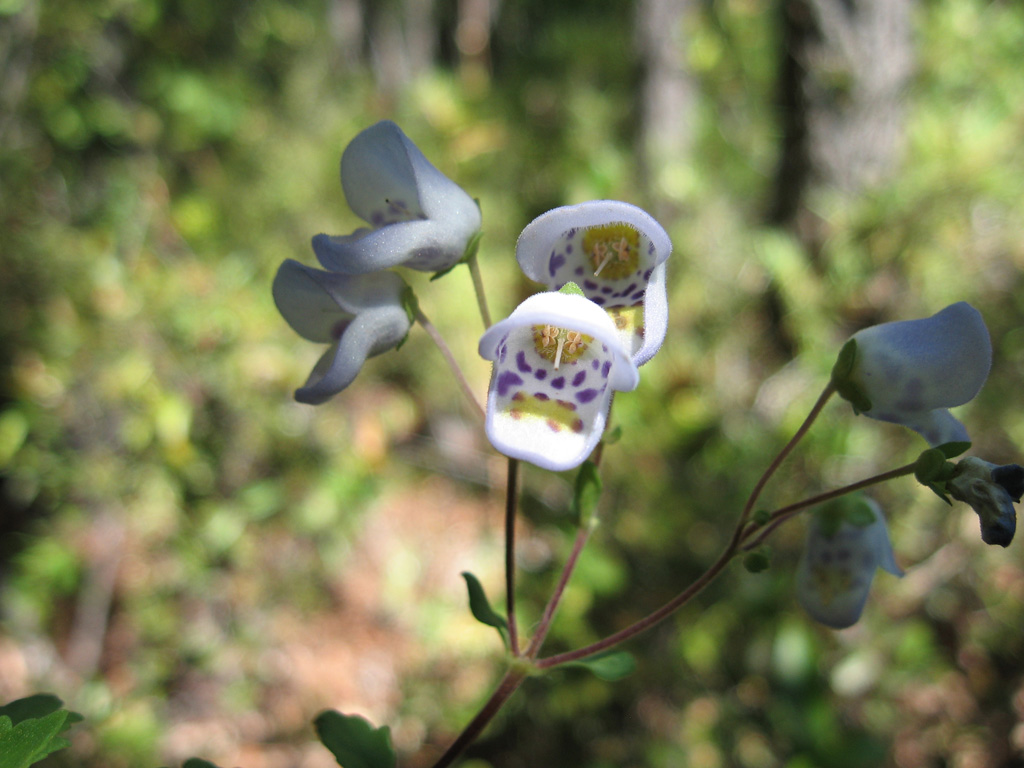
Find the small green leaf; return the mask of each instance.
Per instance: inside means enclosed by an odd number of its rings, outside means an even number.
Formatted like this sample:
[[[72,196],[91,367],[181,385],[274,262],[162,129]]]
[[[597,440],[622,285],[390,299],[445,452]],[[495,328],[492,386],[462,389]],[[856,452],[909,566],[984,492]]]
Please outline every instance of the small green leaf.
[[[751,573],[759,573],[767,570],[770,566],[770,560],[768,554],[762,551],[755,551],[747,554],[743,560],[743,565],[746,570]]]
[[[936,447],[935,450],[939,451],[944,455],[946,459],[951,459],[963,453],[971,447],[971,442],[967,441],[955,441],[942,444]]]
[[[849,339],[842,348],[832,369],[831,380],[832,385],[840,396],[850,402],[857,414],[863,413],[871,410],[872,404],[870,399],[859,384],[853,381],[852,377],[855,369],[857,352],[857,347],[855,339]]]
[[[856,527],[867,527],[873,524],[876,520],[874,511],[864,498],[858,495],[850,497],[848,503],[844,506],[843,517],[844,521]]]
[[[635,658],[631,653],[624,651],[607,651],[582,660],[568,663],[563,666],[581,667],[587,669],[600,679],[611,682],[624,678],[633,672],[636,666]]]
[[[27,768],[52,753],[70,746],[70,742],[59,735],[66,727],[66,722],[70,713],[66,710],[58,710],[42,717],[24,719],[15,726],[10,716],[0,716],[0,768]]]
[[[617,425],[610,429],[606,430],[602,438],[602,442],[606,445],[612,445],[618,442],[621,438],[623,431],[621,425]]]
[[[572,507],[578,526],[591,525],[595,519],[596,512],[602,491],[602,483],[597,465],[588,460],[580,466],[576,479]]]
[[[558,292],[564,294],[585,296],[585,295],[581,288],[574,282],[571,281],[566,283],[560,288]]]
[[[922,484],[927,485],[933,481],[942,477],[943,473],[943,468],[947,461],[947,458],[942,451],[937,448],[930,448],[921,453],[915,463],[914,468],[914,474],[916,479]]]
[[[476,256],[483,235],[482,231],[477,231],[469,240],[462,256],[459,260],[450,266],[442,270],[435,272],[430,278],[431,282],[437,280],[451,272],[457,267],[468,262]]]
[[[752,517],[753,523],[759,526],[763,526],[767,524],[771,521],[771,512],[766,509],[760,509],[755,511]]]
[[[314,723],[318,736],[323,744],[330,750],[342,768],[395,768],[397,761],[396,755],[391,743],[389,727],[374,728],[366,719],[359,716],[342,714],[336,711],[328,710],[317,716]]]
[[[507,622],[506,618],[493,610],[479,581],[472,573],[466,571],[461,574],[466,581],[469,597],[470,609],[474,618],[486,625],[496,628],[501,636],[503,642],[506,642]]]

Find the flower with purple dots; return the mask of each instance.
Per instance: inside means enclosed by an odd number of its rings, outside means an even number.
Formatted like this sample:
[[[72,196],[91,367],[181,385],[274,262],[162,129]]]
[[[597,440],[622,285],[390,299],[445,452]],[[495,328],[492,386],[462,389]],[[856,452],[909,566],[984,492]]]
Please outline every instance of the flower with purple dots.
[[[841,504],[823,510],[811,518],[805,548],[797,569],[797,594],[799,602],[813,619],[834,629],[844,629],[856,623],[862,613],[876,569],[880,567],[893,575],[902,576],[903,572],[896,563],[884,518],[878,505],[872,500],[860,497],[841,499]]]
[[[435,168],[394,122],[382,121],[362,131],[348,145],[342,154],[340,172],[343,191],[351,209],[370,225],[343,236],[316,235],[311,242],[317,258],[326,269],[349,274],[361,274],[399,266],[430,272],[446,270],[461,261],[480,229],[481,217],[478,205],[464,190]]]
[[[665,263],[671,252],[671,242],[665,230],[647,213],[633,205],[619,201],[599,200],[554,209],[533,220],[520,235],[516,250],[520,267],[532,279],[557,290],[570,281],[577,284],[588,298],[607,312],[635,365],[644,365],[657,351],[665,339],[668,318]]]
[[[489,440],[500,453],[555,471],[569,470],[581,464],[593,450],[604,431],[613,391],[631,391],[638,385],[639,375],[609,316],[600,307],[583,296],[564,292],[546,292],[529,297],[506,318],[485,331],[478,346],[481,357],[494,361],[487,401],[485,428]]]
[[[412,324],[404,303],[408,287],[398,274],[386,271],[362,275],[344,275],[311,268],[292,260],[285,260],[276,274],[272,289],[274,301],[283,317],[298,334],[308,340],[330,345],[313,369],[305,385],[295,391],[295,400],[309,404],[321,404],[351,384],[368,358],[396,347],[405,339]]]

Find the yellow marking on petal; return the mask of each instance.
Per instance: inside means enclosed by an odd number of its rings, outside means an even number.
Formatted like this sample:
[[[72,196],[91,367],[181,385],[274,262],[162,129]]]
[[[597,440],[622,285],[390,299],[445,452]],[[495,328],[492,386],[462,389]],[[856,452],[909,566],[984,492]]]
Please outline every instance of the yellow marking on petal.
[[[639,247],[640,239],[639,232],[632,226],[624,222],[591,227],[585,231],[583,239],[583,249],[595,269],[594,276],[603,276],[611,281],[627,277],[637,270],[639,262]]]
[[[612,320],[617,330],[621,331],[634,332],[638,335],[643,336],[644,325],[643,308],[643,304],[634,306],[606,308],[606,312]]]
[[[518,420],[525,418],[534,418],[543,420],[548,428],[557,433],[567,429],[575,433],[582,433],[584,426],[582,419],[577,415],[575,406],[569,402],[530,395],[520,391],[514,395],[506,411],[511,418]]]

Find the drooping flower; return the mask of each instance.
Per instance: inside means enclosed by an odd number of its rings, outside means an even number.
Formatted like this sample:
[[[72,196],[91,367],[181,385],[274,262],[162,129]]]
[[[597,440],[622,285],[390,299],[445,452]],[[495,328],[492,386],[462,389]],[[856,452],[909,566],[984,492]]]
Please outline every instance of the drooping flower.
[[[593,450],[604,431],[613,390],[630,391],[638,385],[639,375],[609,316],[600,307],[582,296],[557,291],[533,295],[517,307],[508,318],[495,324],[482,335],[478,349],[483,358],[494,361],[487,401],[485,428],[489,440],[500,453],[555,471],[568,470],[581,464]]]
[[[862,613],[876,569],[880,567],[897,576],[904,575],[895,560],[884,518],[878,506],[872,499],[860,498],[850,500],[843,506],[811,516],[806,543],[797,571],[797,593],[799,602],[813,619],[831,628],[842,629],[854,625]]]
[[[979,516],[982,540],[987,544],[997,544],[1006,548],[1011,542],[1016,530],[1016,512],[1013,503],[1019,503],[1024,492],[1024,468],[1017,464],[1000,466],[974,457],[967,457],[958,462],[952,478],[946,484],[949,495],[958,500],[969,504]]]
[[[431,164],[394,122],[382,121],[362,131],[348,145],[342,154],[340,170],[343,191],[351,209],[371,226],[343,236],[316,235],[311,244],[321,264],[329,270],[351,274],[361,274],[399,266],[425,271],[442,271],[459,262],[481,227],[480,208],[468,194]]]
[[[400,276],[392,272],[380,272],[364,275],[344,275],[311,268],[292,260],[286,260],[275,275],[272,291],[277,308],[293,330],[306,339],[330,345],[313,370],[304,386],[295,391],[295,399],[306,404],[321,404],[351,384],[368,358],[398,346],[406,338],[412,322],[402,301],[407,287]]]
[[[875,419],[904,425],[918,432],[933,446],[949,442],[969,440],[966,428],[947,410],[972,400],[986,381],[992,363],[992,348],[988,332],[980,313],[965,301],[948,306],[929,318],[880,324],[857,332],[846,345],[833,372],[833,381],[839,393],[853,404],[855,411]],[[845,353],[852,348],[852,356]]]
[[[635,364],[643,365],[658,351],[666,336],[668,313],[664,263],[671,253],[671,240],[659,223],[640,208],[621,201],[598,200],[552,209],[533,221],[522,231],[517,244],[517,259],[526,276],[557,290],[569,281],[579,285],[588,299],[601,306],[611,317],[618,333]]]

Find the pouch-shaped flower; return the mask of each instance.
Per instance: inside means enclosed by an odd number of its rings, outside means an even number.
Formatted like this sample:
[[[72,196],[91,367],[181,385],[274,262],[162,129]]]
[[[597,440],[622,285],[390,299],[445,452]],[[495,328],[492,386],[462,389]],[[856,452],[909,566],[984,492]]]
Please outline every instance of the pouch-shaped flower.
[[[1016,530],[1016,511],[1013,504],[1019,503],[1024,492],[1024,469],[1019,464],[999,466],[975,457],[966,457],[959,462],[953,476],[947,483],[948,492],[953,498],[969,504],[979,516],[982,540],[987,544],[996,544],[1005,547],[1011,543]]]
[[[638,385],[639,375],[610,318],[599,306],[581,296],[549,291],[529,297],[506,318],[485,331],[479,343],[480,356],[493,361],[484,428],[490,441],[500,453],[555,471],[568,470],[581,464],[597,444],[605,428],[613,391],[631,391]]]
[[[340,169],[342,187],[350,208],[371,226],[343,236],[316,235],[311,242],[317,258],[326,269],[351,274],[366,273],[398,266],[424,271],[439,271],[449,268],[462,259],[468,245],[482,225],[479,206],[465,191],[434,167],[394,122],[382,121],[361,132],[348,144],[342,155]]]
[[[278,309],[293,330],[306,339],[330,345],[313,370],[304,386],[295,391],[295,399],[306,404],[321,404],[351,384],[368,358],[398,346],[408,334],[411,322],[402,300],[407,286],[400,276],[391,272],[379,272],[366,275],[344,275],[311,268],[292,260],[286,260],[279,269],[273,282],[273,297]]]
[[[864,499],[862,508],[867,511],[865,519],[852,522],[848,519],[835,520],[816,515],[811,516],[805,548],[797,570],[797,594],[799,602],[813,619],[831,628],[842,629],[854,625],[862,613],[876,569],[880,567],[897,576],[904,575],[895,560],[884,518],[874,500]]]
[[[590,300],[601,306],[613,320],[616,329],[635,365],[643,365],[658,351],[666,336],[668,316],[665,263],[671,252],[671,240],[659,223],[640,208],[621,201],[598,200],[552,209],[533,221],[521,232],[516,249],[517,259],[526,276],[556,290],[568,282],[575,282]]]
[[[947,410],[972,400],[986,381],[992,363],[992,348],[988,332],[980,313],[966,302],[960,302],[947,307],[929,318],[885,323],[858,331],[851,339],[856,342],[856,354],[847,379],[868,402],[858,411],[871,418],[904,425],[919,432],[933,447],[948,442],[969,440],[966,428]]]

